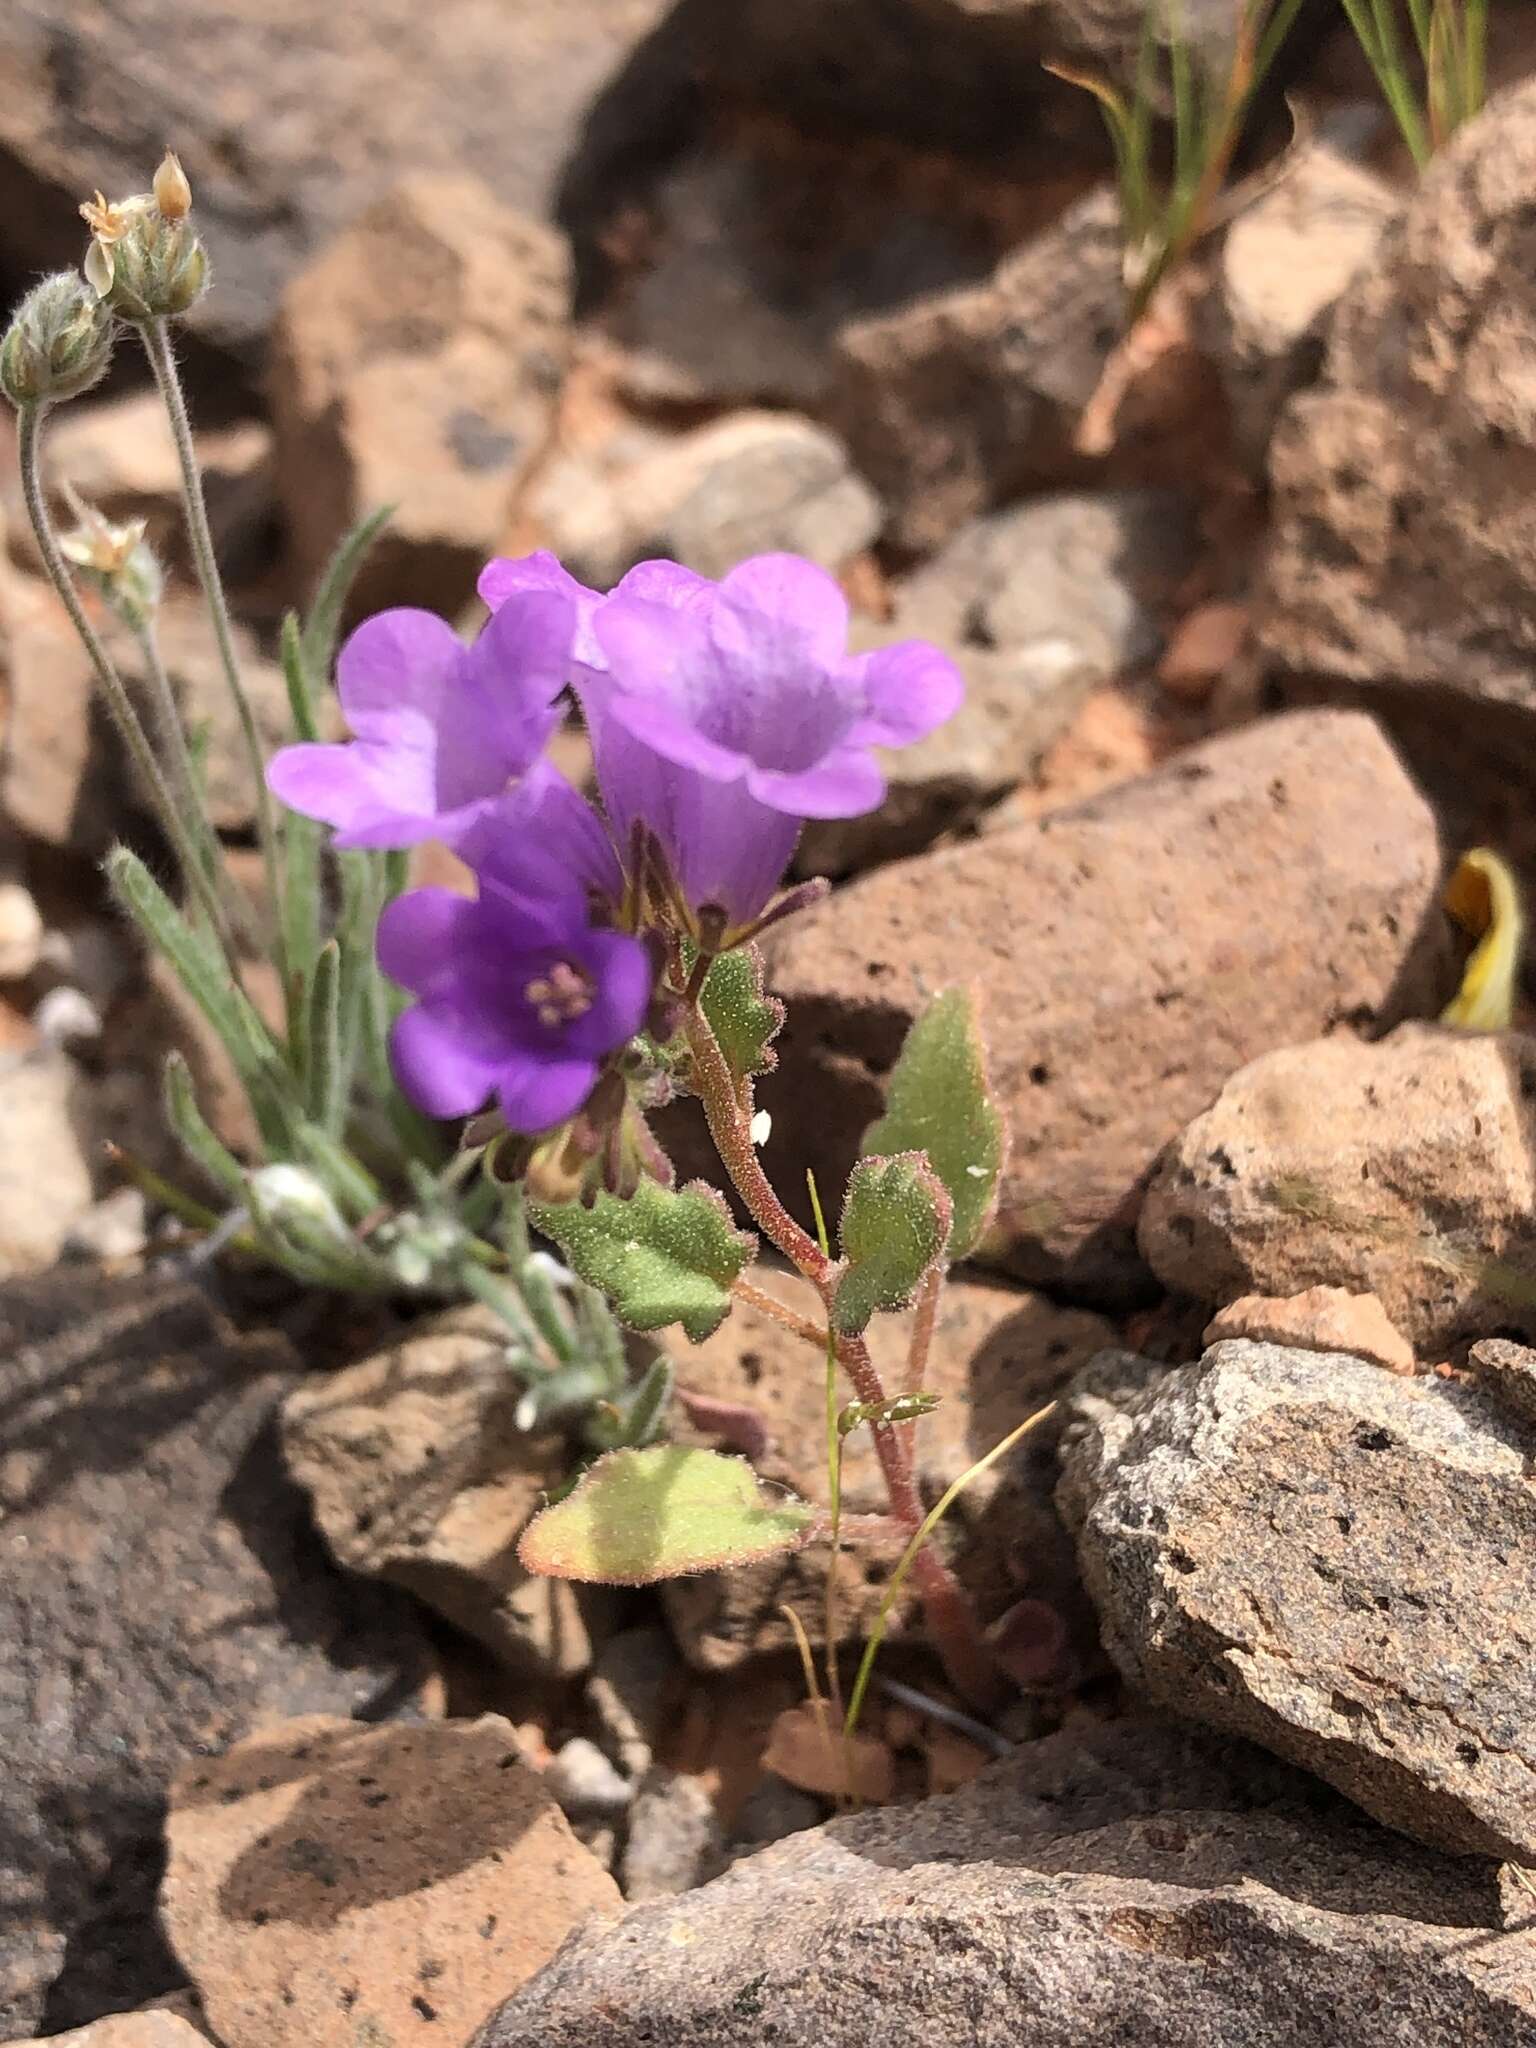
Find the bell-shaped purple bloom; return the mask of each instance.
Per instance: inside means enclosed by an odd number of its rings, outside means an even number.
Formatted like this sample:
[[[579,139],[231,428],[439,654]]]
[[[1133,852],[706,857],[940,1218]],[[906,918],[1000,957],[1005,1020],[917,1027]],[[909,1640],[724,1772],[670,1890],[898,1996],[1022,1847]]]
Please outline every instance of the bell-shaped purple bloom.
[[[531,896],[490,867],[481,870],[476,900],[433,887],[397,897],[381,918],[376,949],[383,970],[420,999],[393,1026],[392,1062],[403,1092],[428,1114],[445,1118],[472,1114],[496,1095],[509,1128],[530,1135],[556,1126],[583,1108],[608,1058],[642,1028],[655,976],[650,952],[638,939],[591,926],[582,895]]]
[[[346,744],[303,743],[280,750],[268,768],[269,787],[290,809],[333,825],[339,848],[403,848],[434,837],[464,849],[488,815],[539,757],[559,718],[556,700],[569,678],[577,613],[569,597],[549,589],[521,592],[498,610],[474,644],[467,649],[444,621],[425,611],[400,607],[371,617],[350,636],[337,662],[338,693],[354,738]]]
[[[642,563],[605,600],[582,588],[548,555],[491,564],[480,591],[492,605],[537,590],[560,590],[578,606],[576,686],[592,738],[598,780],[618,850],[627,858],[636,822],[656,836],[687,904],[696,913],[713,906],[731,932],[760,916],[780,882],[804,819],[855,816],[879,805],[886,785],[872,750],[915,742],[953,714],[964,693],[959,671],[937,648],[915,640],[856,657],[846,653],[848,605],[832,576],[795,556],[771,555],[748,560],[716,584],[670,561]]]

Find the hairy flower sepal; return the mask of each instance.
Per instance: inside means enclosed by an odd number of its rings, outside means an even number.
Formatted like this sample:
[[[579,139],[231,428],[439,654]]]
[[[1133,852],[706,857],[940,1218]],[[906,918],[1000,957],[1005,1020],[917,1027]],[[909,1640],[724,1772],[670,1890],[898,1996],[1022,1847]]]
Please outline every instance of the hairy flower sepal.
[[[16,408],[62,402],[90,390],[105,374],[112,356],[113,318],[76,271],[63,271],[46,278],[26,294],[0,344],[0,388]]]
[[[642,1585],[681,1575],[742,1564],[802,1547],[814,1527],[816,1511],[790,1494],[768,1492],[746,1461],[703,1449],[659,1445],[650,1449],[617,1451],[599,1459],[566,1498],[532,1518],[518,1545],[518,1560],[532,1573],[592,1583]]]

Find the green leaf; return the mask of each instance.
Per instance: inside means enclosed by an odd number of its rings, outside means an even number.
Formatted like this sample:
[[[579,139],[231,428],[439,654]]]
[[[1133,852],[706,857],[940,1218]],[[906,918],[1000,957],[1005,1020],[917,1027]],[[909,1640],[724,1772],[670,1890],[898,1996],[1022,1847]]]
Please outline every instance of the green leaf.
[[[302,632],[301,651],[308,678],[328,678],[339,635],[343,613],[353,583],[363,563],[393,514],[394,507],[388,504],[361,518],[342,538],[328,564]]]
[[[315,711],[310,676],[305,663],[301,630],[297,614],[290,609],[283,617],[280,633],[280,655],[295,738],[302,742],[316,742],[321,738]]]
[[[951,1205],[947,1191],[923,1154],[910,1152],[891,1158],[864,1158],[856,1166],[850,1179],[839,1234],[847,1265],[838,1282],[831,1313],[832,1325],[844,1335],[859,1335],[876,1311],[907,1307],[926,1273],[943,1254],[949,1238]]]
[[[783,1025],[785,1014],[783,1002],[764,993],[762,957],[755,946],[744,946],[716,957],[700,991],[700,1005],[738,1085],[745,1078],[772,1072],[778,1061],[771,1042]]]
[[[918,1391],[888,1397],[880,1401],[847,1403],[837,1414],[836,1427],[839,1437],[845,1437],[863,1425],[894,1425],[914,1422],[935,1411],[942,1398],[938,1393]]]
[[[671,1445],[617,1451],[599,1459],[564,1500],[536,1515],[523,1534],[517,1553],[525,1568],[537,1574],[589,1582],[634,1585],[750,1561],[799,1547],[811,1523],[814,1511],[793,1497],[767,1494],[746,1461],[706,1450]]]
[[[991,1098],[982,1045],[969,992],[956,987],[941,994],[911,1028],[889,1082],[885,1115],[864,1135],[864,1153],[886,1155],[909,1151],[923,1151],[949,1194],[952,1206],[949,1257],[963,1258],[974,1248],[991,1217],[1006,1153],[1004,1121]]]
[[[721,1324],[730,1308],[730,1287],[755,1248],[753,1238],[734,1229],[722,1197],[700,1182],[675,1192],[647,1179],[628,1200],[599,1192],[591,1208],[578,1204],[530,1204],[528,1213],[534,1225],[559,1246],[577,1275],[605,1291],[619,1319],[635,1330],[652,1331],[677,1322],[694,1343],[702,1342]]]

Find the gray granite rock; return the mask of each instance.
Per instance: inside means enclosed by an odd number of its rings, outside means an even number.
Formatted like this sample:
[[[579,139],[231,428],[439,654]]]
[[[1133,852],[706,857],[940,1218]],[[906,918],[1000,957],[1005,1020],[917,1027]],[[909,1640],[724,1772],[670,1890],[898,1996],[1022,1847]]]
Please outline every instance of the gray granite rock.
[[[636,1909],[615,1927],[579,1934],[480,2031],[475,2048],[762,2048],[864,2048],[877,2037],[888,2048],[1152,2048],[1334,2048],[1346,2041],[1386,2048],[1529,2048],[1536,2039],[1536,1953],[1530,1941],[1500,1936],[1500,1895],[1492,1865],[1454,1861],[1402,1843],[1252,1751],[1159,1727],[1126,1724],[1077,1730],[1027,1746],[957,1794],[837,1821],[762,1851],[701,1890]]]
[[[1097,1360],[1072,1403],[1080,1425],[1064,1437],[1059,1504],[1076,1531],[1084,1577],[1100,1613],[1105,1644],[1129,1682],[1156,1704],[1248,1738],[1317,1773],[1382,1822],[1447,1851],[1536,1862],[1536,1502],[1530,1479],[1536,1432],[1478,1390],[1436,1378],[1408,1380],[1358,1359],[1233,1340],[1214,1346],[1201,1362],[1160,1375],[1142,1360]]]

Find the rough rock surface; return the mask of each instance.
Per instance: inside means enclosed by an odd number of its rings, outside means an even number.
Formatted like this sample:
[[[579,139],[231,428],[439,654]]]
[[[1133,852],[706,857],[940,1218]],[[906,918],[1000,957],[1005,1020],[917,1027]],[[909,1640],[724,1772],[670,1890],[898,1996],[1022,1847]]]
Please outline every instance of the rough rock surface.
[[[1536,227],[1528,202],[1536,172],[1536,82],[1498,94],[1437,156],[1336,311],[1322,386],[1295,399],[1280,420],[1270,452],[1274,526],[1259,621],[1272,669],[1291,693],[1370,701],[1391,726],[1460,841],[1505,846],[1531,871],[1536,852],[1528,799],[1531,716],[1536,710],[1536,542],[1528,513],[1536,420],[1529,396],[1529,365],[1536,338]]]
[[[830,404],[856,463],[886,502],[891,514],[890,539],[920,553],[944,542],[970,519],[1012,494],[1056,481],[1074,469],[1069,437],[1077,416],[1092,393],[1118,336],[1123,292],[1118,208],[1112,193],[1102,188],[1070,206],[1059,222],[1010,256],[984,281],[939,291],[847,325],[838,338],[839,376]]]
[[[448,0],[426,12],[412,0],[376,0],[321,14],[306,0],[146,0],[85,12],[68,0],[18,0],[0,21],[0,73],[8,82],[0,117],[0,190],[6,201],[8,256],[19,271],[76,259],[82,231],[73,206],[99,184],[112,196],[143,188],[170,137],[187,167],[218,284],[196,313],[201,332],[253,358],[267,332],[276,295],[306,258],[404,172],[460,172],[471,164],[507,206],[547,215],[598,100],[603,122],[587,153],[635,143],[666,108],[668,76],[683,82],[681,61],[668,72],[660,46],[647,62],[646,39],[668,11],[666,0],[520,0],[514,48],[502,10],[481,0]]]
[[[72,1061],[61,1052],[43,1050],[26,1057],[0,1052],[0,1281],[43,1270],[58,1257],[72,1230],[92,1205],[94,1193],[86,1142],[79,1127],[84,1092]]]
[[[1480,1382],[1496,1399],[1514,1410],[1525,1420],[1536,1423],[1536,1350],[1504,1340],[1490,1339],[1473,1346],[1471,1361],[1479,1376]]]
[[[1536,547],[1527,520],[1529,469],[1536,425],[1526,394],[1528,361],[1536,338],[1536,231],[1526,202],[1536,170],[1536,83],[1500,95],[1437,156],[1402,214],[1341,303],[1333,324],[1323,388],[1297,399],[1283,421],[1274,452],[1276,535],[1270,563],[1268,641],[1279,665],[1352,679],[1446,684],[1470,696],[1536,707],[1536,626],[1529,597],[1536,582]]]
[[[1324,1778],[1379,1820],[1449,1852],[1536,1861],[1536,1618],[1530,1597],[1536,1553],[1535,1431],[1479,1391],[1435,1378],[1406,1381],[1360,1359],[1231,1341],[1162,1377],[1144,1361],[1108,1354],[1091,1369],[1074,1405],[1083,1427],[1064,1438],[1060,1504],[1077,1533],[1084,1576],[1100,1613],[1106,1646],[1129,1681],[1156,1704],[1253,1740]]]
[[[1234,432],[1243,454],[1262,472],[1270,436],[1283,405],[1297,391],[1314,380],[1321,366],[1330,316],[1354,276],[1371,257],[1399,202],[1389,185],[1320,138],[1293,154],[1276,185],[1238,215],[1223,239],[1213,290],[1201,304],[1209,326],[1204,338],[1220,368],[1232,410]]]
[[[947,1287],[931,1350],[927,1386],[942,1397],[939,1408],[917,1426],[916,1453],[920,1487],[928,1501],[1053,1393],[1108,1341],[1109,1327],[1100,1317],[1011,1290],[953,1278]],[[686,1439],[747,1449],[760,1473],[823,1505],[827,1502],[824,1377],[808,1346],[762,1313],[740,1304],[712,1339],[677,1356],[679,1383],[686,1392],[677,1428]],[[794,1637],[780,1607],[793,1607],[812,1641],[824,1641],[829,1547],[823,1543],[760,1564],[668,1581],[660,1589],[669,1620],[689,1661],[706,1670],[731,1670],[757,1654],[793,1648]],[[1039,1473],[1026,1450],[1018,1460],[978,1479],[957,1504],[946,1527],[959,1541],[957,1565],[989,1619],[1027,1590],[1071,1598],[1075,1575]],[[871,1623],[902,1542],[895,1538],[847,1547],[837,1561],[838,1607],[849,1638]],[[843,1503],[851,1513],[884,1513],[887,1503],[871,1433],[860,1429],[845,1440]],[[880,1316],[867,1332],[873,1358],[892,1389],[903,1382],[911,1318]],[[905,1597],[892,1616],[892,1634],[899,1635],[915,1610]],[[786,1302],[796,1299],[791,1281],[767,1282]],[[753,1442],[739,1432],[743,1416],[756,1434]]]
[[[1193,524],[1188,502],[1169,491],[1127,490],[1054,495],[970,523],[898,589],[890,622],[880,628],[855,620],[856,645],[873,647],[918,636],[950,651],[966,675],[966,699],[955,716],[917,745],[880,754],[889,790],[880,808],[858,819],[812,821],[801,838],[799,872],[835,876],[920,851],[943,831],[964,829],[1029,776],[1095,687],[1157,650],[1154,610],[1169,600],[1196,558]]]
[[[685,2048],[758,2048],[768,2027],[783,2048],[866,2048],[875,2012],[889,2048],[961,2041],[978,2048],[1115,2048],[1130,2042],[1181,2048],[1253,2040],[1259,2015],[1265,2048],[1327,2048],[1356,2039],[1391,2048],[1455,2041],[1459,2048],[1528,2048],[1536,2038],[1536,1957],[1530,1940],[1501,1934],[1494,1869],[1408,1847],[1245,1747],[1125,1722],[1032,1742],[955,1795],[839,1820],[750,1857],[702,1891],[635,1910],[619,1926],[579,1936],[483,2029],[475,2048],[628,2048],[650,2038]]]
[[[0,1291],[4,1418],[0,1471],[0,1722],[8,1732],[0,1799],[0,2033],[69,2026],[183,1982],[153,1928],[164,1784],[188,1755],[219,1748],[264,1718],[308,1711],[389,1713],[410,1708],[429,1665],[417,1622],[400,1598],[337,1576],[309,1524],[300,1493],[284,1478],[270,1418],[296,1367],[285,1340],[238,1338],[198,1291],[174,1281],[105,1282],[76,1267]]]
[[[0,741],[0,814],[20,833],[47,846],[98,858],[122,826],[128,808],[142,809],[128,783],[120,749],[103,708],[86,685],[81,647],[54,592],[41,578],[0,573],[0,705],[3,709],[3,737]]]
[[[470,1307],[406,1335],[398,1344],[333,1375],[301,1384],[283,1405],[282,1438],[288,1469],[313,1500],[316,1518],[334,1554],[348,1569],[404,1587],[482,1642],[519,1674],[569,1677],[587,1669],[593,1648],[589,1622],[606,1618],[613,1601],[603,1588],[580,1592],[567,1582],[529,1576],[516,1561],[515,1543],[546,1490],[564,1474],[570,1460],[560,1439],[519,1430],[513,1420],[522,1385],[506,1363],[506,1329],[489,1310]]]
[[[546,433],[569,346],[569,259],[562,239],[542,223],[514,212],[476,178],[414,176],[391,189],[296,276],[283,295],[271,381],[278,484],[291,522],[297,569],[313,580],[352,522],[383,503],[397,507],[389,531],[364,567],[356,605],[416,603],[452,612],[472,596],[476,574],[501,528],[509,494]]]
[[[1312,712],[1262,724],[1192,749],[1160,772],[1017,829],[881,870],[791,923],[773,950],[769,978],[790,1009],[779,1071],[759,1093],[775,1124],[764,1156],[777,1187],[795,1191],[813,1163],[823,1190],[840,1188],[908,1024],[940,987],[963,982],[979,988],[995,1090],[1010,1122],[1013,1146],[994,1249],[1022,1278],[1125,1285],[1141,1271],[1131,1239],[1142,1188],[1162,1148],[1235,1071],[1262,1051],[1352,1022],[1381,1028],[1409,1010],[1437,1008],[1449,992],[1446,929],[1437,902],[1441,862],[1432,817],[1377,728],[1360,715]]]
[[[1285,1296],[1320,1284],[1376,1293],[1392,1322],[1422,1351],[1509,1329],[1536,1331],[1536,1115],[1536,1041],[1517,1034],[1474,1035],[1409,1023],[1373,1045],[1345,1036],[1273,1050],[1232,1076],[1220,1095],[1172,1144],[1147,1192],[1138,1233],[1142,1252],[1165,1285],[1213,1305],[1250,1292]]]
[[[1377,1295],[1320,1285],[1288,1297],[1245,1295],[1221,1309],[1206,1328],[1204,1340],[1208,1346],[1224,1340],[1243,1338],[1316,1352],[1340,1352],[1375,1362],[1393,1371],[1410,1374],[1416,1369],[1413,1349],[1388,1318]]]
[[[248,1739],[221,1759],[189,1763],[173,1787],[161,1912],[171,1941],[199,1989],[213,2029],[225,2048],[354,2048],[430,2039],[461,2048],[490,2011],[547,1961],[570,1930],[589,1916],[609,1917],[620,1906],[615,1883],[575,1839],[557,1806],[518,1752],[514,1728],[499,1715],[414,1728],[372,1728],[318,1714],[290,1721]]]
[[[613,422],[604,447],[559,446],[531,481],[521,508],[537,538],[557,552],[577,579],[607,589],[638,560],[666,556],[715,577],[754,553],[796,552],[834,570],[872,543],[883,524],[881,506],[833,434],[801,415],[746,409],[669,436],[625,415]]]
[[[12,2048],[205,2048],[208,2038],[187,2020],[169,2011],[150,2010],[112,2015],[81,2028],[12,2044]]]

